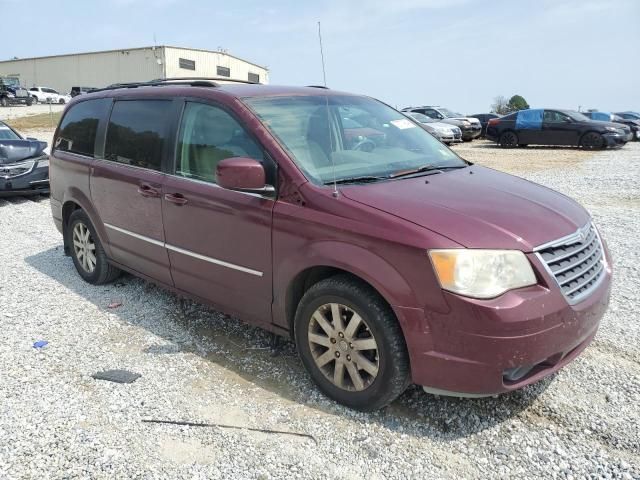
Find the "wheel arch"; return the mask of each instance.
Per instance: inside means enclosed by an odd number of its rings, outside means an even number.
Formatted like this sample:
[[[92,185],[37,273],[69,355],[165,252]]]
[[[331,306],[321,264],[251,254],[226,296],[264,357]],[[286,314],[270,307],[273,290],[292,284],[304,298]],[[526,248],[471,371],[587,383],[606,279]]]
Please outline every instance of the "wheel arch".
[[[295,270],[288,278],[283,296],[280,300],[281,305],[274,305],[275,318],[284,318],[290,333],[293,333],[293,324],[297,307],[304,293],[312,286],[320,281],[333,276],[343,274],[349,275],[356,281],[362,282],[376,292],[380,297],[394,312],[402,328],[402,323],[393,305],[416,304],[415,296],[408,283],[394,267],[384,259],[361,247],[333,242],[323,242],[312,247],[305,257],[315,259],[313,263],[309,262]],[[379,279],[385,279],[383,284]]]
[[[66,231],[71,214],[78,209],[82,210],[86,213],[93,225],[100,241],[108,256],[110,255],[109,243],[105,241],[107,237],[106,232],[98,214],[92,206],[91,202],[81,190],[73,188],[64,198],[62,204],[62,224],[64,247],[65,254],[69,254],[69,247],[67,244],[67,238]]]

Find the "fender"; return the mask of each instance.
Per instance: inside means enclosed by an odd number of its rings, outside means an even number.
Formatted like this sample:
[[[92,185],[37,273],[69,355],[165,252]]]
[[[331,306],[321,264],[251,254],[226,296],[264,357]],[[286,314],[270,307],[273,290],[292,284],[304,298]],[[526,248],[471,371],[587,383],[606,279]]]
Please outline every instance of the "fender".
[[[339,241],[330,240],[316,242],[301,250],[290,252],[278,262],[274,262],[274,298],[273,313],[274,323],[287,327],[286,302],[286,294],[292,281],[302,272],[312,267],[331,267],[340,269],[355,275],[368,283],[392,306],[403,306],[414,307],[418,304],[415,294],[405,279],[395,267],[387,261],[364,247]],[[385,278],[385,286],[379,282],[381,278]]]

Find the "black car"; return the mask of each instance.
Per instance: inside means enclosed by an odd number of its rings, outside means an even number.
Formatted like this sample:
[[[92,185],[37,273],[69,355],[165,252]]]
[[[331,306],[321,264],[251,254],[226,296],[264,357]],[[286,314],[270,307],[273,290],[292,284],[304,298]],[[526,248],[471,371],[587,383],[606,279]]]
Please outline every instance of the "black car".
[[[44,151],[48,143],[30,138],[24,138],[5,123],[0,122],[0,196],[39,194],[49,193],[49,157]]]
[[[468,115],[469,118],[475,118],[479,120],[482,128],[481,132],[480,137],[484,137],[486,134],[486,129],[489,119],[500,118],[500,115],[493,113],[485,113],[483,114],[478,114]]]
[[[90,87],[73,86],[71,89],[70,96],[73,97],[84,94],[89,93],[95,90],[95,88],[91,87]]]
[[[581,112],[586,116],[595,121],[603,121],[616,123],[626,125],[630,130],[628,141],[634,140],[640,140],[640,120],[632,119],[628,119],[614,113],[597,111],[593,111],[589,112]]]
[[[625,144],[629,131],[627,126],[609,122],[594,121],[578,112],[569,110],[551,109],[529,109],[519,111],[497,119],[489,120],[486,132],[486,138],[495,141],[504,148],[524,147],[530,144],[564,146],[579,146],[586,149],[598,149],[610,146],[620,146]]]

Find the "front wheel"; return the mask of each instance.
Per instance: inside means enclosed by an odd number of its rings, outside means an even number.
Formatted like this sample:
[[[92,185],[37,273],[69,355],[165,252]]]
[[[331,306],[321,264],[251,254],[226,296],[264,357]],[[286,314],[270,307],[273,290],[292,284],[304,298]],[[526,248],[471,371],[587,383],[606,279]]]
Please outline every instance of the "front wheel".
[[[3,107],[7,107],[9,104],[8,99],[6,97],[2,97],[1,99],[0,97],[0,106]]]
[[[59,99],[58,103],[62,105],[66,104],[65,103],[65,100],[61,98],[62,99]]]
[[[372,411],[386,406],[404,392],[410,381],[410,368],[405,341],[395,315],[391,309],[371,287],[346,275],[339,275],[316,283],[306,292],[297,308],[295,323],[295,340],[303,364],[321,391],[334,400],[347,406],[362,411]]]
[[[587,150],[595,150],[604,148],[605,144],[604,137],[600,133],[594,132],[587,132],[582,138],[580,143],[581,147]]]
[[[34,96],[32,96],[32,104],[37,104],[39,102],[38,97]]]
[[[81,277],[89,283],[98,285],[110,282],[120,275],[120,270],[109,264],[105,253],[94,227],[86,213],[82,210],[77,210],[72,213],[67,227],[65,233],[67,238],[66,242],[70,250],[75,267]]]

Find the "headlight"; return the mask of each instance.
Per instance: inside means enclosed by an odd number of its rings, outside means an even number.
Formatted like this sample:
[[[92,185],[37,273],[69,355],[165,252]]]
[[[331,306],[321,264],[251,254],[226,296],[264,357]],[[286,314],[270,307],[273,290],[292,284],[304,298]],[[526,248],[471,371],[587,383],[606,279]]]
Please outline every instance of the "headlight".
[[[484,299],[497,297],[509,290],[536,284],[536,278],[530,263],[523,252],[515,250],[446,249],[448,250],[432,250],[428,252],[442,288],[449,291],[465,296]]]
[[[620,131],[617,128],[613,127],[605,127],[605,130],[612,132],[618,133]]]

